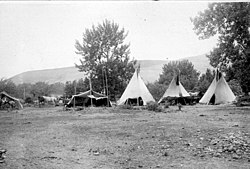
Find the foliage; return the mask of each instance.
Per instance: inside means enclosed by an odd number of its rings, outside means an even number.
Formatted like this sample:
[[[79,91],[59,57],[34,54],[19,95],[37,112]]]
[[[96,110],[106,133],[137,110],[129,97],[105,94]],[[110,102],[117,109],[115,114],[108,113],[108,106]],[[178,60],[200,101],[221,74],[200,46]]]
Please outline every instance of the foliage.
[[[1,79],[0,80],[0,92],[4,91],[11,95],[15,96],[16,98],[17,93],[16,95],[17,91],[17,89],[16,85],[11,81],[3,78]]]
[[[150,101],[149,103],[148,101],[146,108],[147,106],[147,110],[151,111],[160,112],[162,111],[162,109],[158,104],[157,102]]]
[[[89,81],[86,77],[83,81],[83,79],[75,80],[73,82],[69,81],[66,82],[65,85],[64,91],[67,97],[70,97],[75,94],[80,94],[78,93],[86,91],[90,89],[89,85]]]
[[[234,94],[238,96],[243,94],[241,87],[238,81],[236,80],[232,80],[228,82],[228,84],[233,92]]]
[[[33,93],[32,95],[31,91],[33,87],[31,87],[35,84],[26,83],[21,84],[17,85],[17,96],[15,97],[20,98],[24,98],[22,99],[26,100],[24,99],[28,97],[33,98]]]
[[[201,77],[200,77],[196,87],[195,86],[195,90],[200,92],[204,94],[205,93],[212,82],[214,78],[215,73],[214,70],[212,74],[212,71],[209,69],[207,69],[205,74],[202,74]]]
[[[51,91],[51,95],[63,95],[64,91],[64,87],[65,85],[63,83],[57,82],[58,83],[50,84]]]
[[[200,39],[206,39],[216,35],[218,36],[218,44],[209,55],[207,55],[210,60],[210,64],[214,67],[219,67],[223,71],[227,73],[229,80],[234,79],[238,80],[244,93],[250,92],[250,76],[246,76],[250,71],[250,2],[231,2],[229,3],[211,3],[205,11],[199,13],[196,17],[191,19],[194,25],[194,29],[196,33]]]
[[[120,105],[119,108],[124,109],[133,109],[133,106],[129,104],[123,104],[125,105]]]
[[[161,84],[156,81],[157,82],[152,83],[148,83],[147,86],[147,87],[149,91],[155,99],[157,101],[162,97],[165,92],[167,88],[167,86],[163,84]]]
[[[123,27],[120,31],[118,24],[105,20],[103,23],[96,26],[93,25],[91,29],[86,29],[83,35],[82,44],[77,40],[75,44],[76,49],[76,53],[82,56],[80,60],[80,64],[75,66],[80,70],[78,71],[84,72],[90,76],[92,84],[94,90],[99,91],[99,92],[103,90],[107,80],[109,93],[113,94],[110,96],[114,98],[123,92],[129,79],[131,78],[134,71],[133,65],[135,61],[130,61],[129,54],[130,54],[129,45],[124,43],[127,34]]]
[[[49,96],[52,92],[52,91],[49,84],[45,82],[38,82],[34,84],[34,86],[33,84],[30,92],[33,96],[33,97],[44,96]]]
[[[32,100],[38,97],[40,95],[50,96],[51,95],[63,95],[64,91],[64,84],[62,83],[58,83],[50,84],[43,82],[38,82],[34,84],[26,83],[21,84],[17,85],[13,82],[10,80],[5,79],[1,79],[0,82],[0,92],[4,91],[11,95],[20,99],[21,98],[24,100],[31,98]]]
[[[33,103],[33,101],[31,97],[26,97],[25,102],[25,103],[29,103],[29,104]]]
[[[164,65],[162,74],[160,74],[160,76],[159,81],[158,79],[159,84],[169,85],[174,75],[178,74],[179,71],[180,73],[180,80],[182,84],[185,84],[184,87],[187,90],[193,90],[197,83],[198,82],[199,72],[195,69],[194,68],[193,64],[187,60],[184,60],[180,61],[172,61],[167,64]]]

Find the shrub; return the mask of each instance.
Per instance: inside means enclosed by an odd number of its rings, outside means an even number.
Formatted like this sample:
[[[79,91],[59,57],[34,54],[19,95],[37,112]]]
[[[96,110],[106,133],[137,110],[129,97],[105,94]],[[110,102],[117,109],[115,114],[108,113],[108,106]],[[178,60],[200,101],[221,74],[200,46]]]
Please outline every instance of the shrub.
[[[169,108],[170,104],[169,102],[165,102],[164,104],[164,108]]]
[[[32,104],[33,103],[33,99],[32,101],[31,97],[27,97],[25,100],[25,104],[26,103]]]
[[[151,111],[160,112],[162,111],[162,108],[157,104],[159,103],[155,102],[151,101],[152,102],[148,102],[147,105],[147,110]]]
[[[134,107],[128,104],[126,104],[124,105],[118,106],[122,109],[132,109]]]

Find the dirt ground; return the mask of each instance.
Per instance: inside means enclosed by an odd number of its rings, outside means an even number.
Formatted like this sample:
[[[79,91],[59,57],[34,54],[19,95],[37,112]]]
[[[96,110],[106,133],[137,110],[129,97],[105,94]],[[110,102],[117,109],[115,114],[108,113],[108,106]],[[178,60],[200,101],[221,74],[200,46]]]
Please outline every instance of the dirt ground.
[[[181,111],[177,111],[178,107],[171,107],[164,112],[159,113],[143,110],[133,110],[114,108],[90,108],[80,111],[63,111],[63,107],[55,107],[39,108],[31,107],[18,111],[6,112],[8,111],[0,111],[0,149],[6,149],[7,151],[4,163],[0,163],[0,168],[7,169],[90,169],[94,168],[111,169],[161,168],[189,168],[196,169],[235,168],[250,169],[250,107],[237,107],[230,105],[210,106],[196,105],[183,107]]]

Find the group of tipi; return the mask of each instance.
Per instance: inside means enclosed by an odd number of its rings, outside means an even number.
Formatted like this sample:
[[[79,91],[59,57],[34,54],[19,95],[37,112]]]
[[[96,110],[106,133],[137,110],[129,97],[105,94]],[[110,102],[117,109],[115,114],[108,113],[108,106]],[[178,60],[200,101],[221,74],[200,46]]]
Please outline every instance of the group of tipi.
[[[119,101],[118,100],[118,105],[121,105],[128,104],[133,101],[137,103],[137,105],[147,105],[147,103],[151,101],[155,102],[155,100],[147,88],[141,77],[139,72],[139,68],[137,68],[127,86]],[[222,73],[217,70],[214,78],[211,84],[203,96],[199,101],[199,103],[208,104],[221,104],[233,102],[236,98],[223,76]],[[190,97],[190,95],[185,89],[181,83],[180,79],[178,74],[174,76],[170,84],[158,103],[163,103],[166,99],[171,98],[186,98]]]

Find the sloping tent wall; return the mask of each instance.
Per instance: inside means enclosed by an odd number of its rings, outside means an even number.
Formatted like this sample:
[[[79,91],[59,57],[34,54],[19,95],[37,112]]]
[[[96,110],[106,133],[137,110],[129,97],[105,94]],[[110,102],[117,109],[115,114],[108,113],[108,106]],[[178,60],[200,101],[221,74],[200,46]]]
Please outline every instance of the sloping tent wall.
[[[208,104],[212,102],[212,104],[218,104],[229,103],[235,100],[235,98],[236,98],[234,94],[227,83],[222,74],[222,73],[217,71],[216,75],[213,80],[211,84],[204,95],[199,102],[200,103]],[[210,99],[214,98],[213,99],[213,100]]]
[[[191,96],[189,94],[182,85],[180,81],[179,80],[179,76],[174,76],[168,88],[164,94],[158,102],[159,103],[161,103],[164,99],[169,97],[172,98],[187,97]]]
[[[91,100],[92,98],[92,103],[94,106],[111,106],[111,102],[109,101],[108,103],[108,97],[100,93],[96,92],[92,90],[88,90],[88,91],[81,93],[77,95],[73,95],[72,97],[67,104],[69,106],[73,106],[75,99],[75,105],[78,106],[86,106],[86,107],[91,105]],[[109,102],[109,105],[108,104]]]
[[[118,105],[122,105],[125,104],[128,99],[138,99],[140,96],[143,102],[143,106],[144,105],[148,104],[146,103],[151,101],[155,102],[155,100],[147,88],[140,75],[137,71],[135,71],[130,81],[118,102]]]
[[[6,97],[10,100],[14,101],[17,106],[18,109],[23,109],[23,105],[21,104],[20,100],[16,98],[11,96],[5,92],[4,91],[0,93],[0,98],[3,99],[1,98]]]

